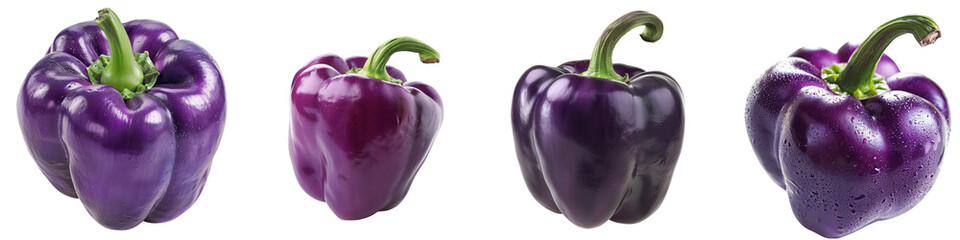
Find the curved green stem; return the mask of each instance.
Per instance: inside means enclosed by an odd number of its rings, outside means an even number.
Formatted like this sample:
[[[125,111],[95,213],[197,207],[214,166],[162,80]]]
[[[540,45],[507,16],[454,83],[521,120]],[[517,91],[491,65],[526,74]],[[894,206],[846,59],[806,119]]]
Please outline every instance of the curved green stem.
[[[350,72],[402,85],[402,81],[393,78],[387,73],[386,64],[392,55],[398,51],[417,52],[422,63],[439,63],[439,55],[436,50],[424,43],[412,37],[399,37],[390,40],[380,45],[367,59],[362,69],[354,69]]]
[[[894,19],[880,26],[855,50],[846,66],[836,79],[840,89],[861,99],[876,94],[868,94],[876,91],[873,77],[877,64],[886,48],[895,38],[904,34],[912,34],[921,46],[925,46],[934,43],[941,35],[937,24],[931,19],[925,16],[909,15]]]
[[[622,81],[628,81],[628,76],[624,77],[617,74],[613,68],[612,53],[615,46],[620,39],[628,32],[634,28],[641,26],[645,26],[644,30],[640,35],[643,40],[649,42],[656,42],[662,35],[663,26],[661,20],[653,14],[643,11],[633,11],[619,18],[609,25],[603,32],[597,42],[590,60],[589,68],[580,75],[597,78],[601,78]]]

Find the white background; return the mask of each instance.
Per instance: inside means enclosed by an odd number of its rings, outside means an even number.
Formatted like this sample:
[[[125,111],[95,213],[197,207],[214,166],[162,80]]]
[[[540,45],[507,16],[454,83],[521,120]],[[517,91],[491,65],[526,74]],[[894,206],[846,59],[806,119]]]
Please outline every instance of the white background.
[[[957,68],[960,50],[960,24],[955,3],[918,1],[848,3],[844,1],[721,1],[523,2],[445,1],[412,3],[345,1],[326,1],[237,3],[189,1],[124,1],[48,3],[36,1],[6,1],[2,2],[0,56],[0,145],[5,156],[0,163],[0,239],[199,239],[203,237],[254,239],[278,237],[282,239],[394,238],[459,239],[519,238],[535,239],[821,239],[798,223],[791,212],[785,191],[776,186],[763,171],[747,140],[743,118],[746,94],[759,74],[801,46],[821,46],[834,51],[847,41],[862,41],[874,28],[890,19],[908,14],[924,14],[934,19],[946,34],[936,44],[923,48],[905,35],[886,49],[903,71],[923,73],[938,82],[954,105],[960,91]],[[111,6],[122,20],[153,19],[168,23],[181,37],[199,43],[215,57],[223,73],[228,101],[226,128],[205,190],[196,204],[178,219],[162,224],[145,223],[128,231],[109,230],[94,222],[78,200],[63,196],[46,181],[27,151],[16,119],[15,100],[27,71],[41,58],[56,34],[66,26],[96,18],[98,8]],[[665,24],[664,37],[654,44],[641,41],[638,28],[622,39],[614,54],[615,61],[669,73],[678,80],[684,92],[687,119],[685,142],[667,198],[656,213],[641,223],[628,225],[609,222],[595,229],[582,229],[540,206],[526,190],[515,155],[509,116],[511,96],[519,75],[532,65],[557,65],[565,61],[588,58],[600,32],[613,20],[631,10],[647,10],[659,16]],[[296,182],[288,154],[289,88],[293,74],[310,59],[323,53],[366,56],[383,41],[405,35],[419,38],[441,52],[441,64],[421,65],[413,53],[397,53],[389,64],[400,68],[410,80],[426,82],[438,90],[445,104],[444,121],[432,150],[405,200],[396,208],[359,221],[340,221],[325,204],[306,195]],[[844,239],[957,238],[957,217],[960,213],[960,183],[959,144],[949,144],[937,182],[925,199],[907,213],[893,219],[874,223]]]

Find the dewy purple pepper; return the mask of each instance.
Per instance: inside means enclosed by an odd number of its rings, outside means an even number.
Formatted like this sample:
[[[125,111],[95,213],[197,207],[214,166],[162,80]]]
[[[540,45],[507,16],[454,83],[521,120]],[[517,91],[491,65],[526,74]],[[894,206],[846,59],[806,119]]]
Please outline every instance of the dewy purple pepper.
[[[165,222],[178,217],[196,201],[203,188],[224,126],[225,106],[223,83],[217,65],[207,52],[193,42],[182,40],[165,24],[150,20],[135,20],[122,24],[111,9],[102,9],[96,21],[79,23],[60,32],[46,55],[30,71],[20,91],[17,108],[21,129],[30,152],[44,174],[57,190],[68,196],[79,198],[92,217],[104,226],[113,229],[130,229],[142,222]]]
[[[921,46],[932,44],[941,34],[934,21],[924,16],[905,16],[890,21],[879,27],[861,45],[847,44],[836,54],[821,48],[802,48],[772,67],[757,80],[747,100],[746,122],[749,138],[762,165],[775,182],[786,190],[794,213],[802,225],[823,236],[833,238],[845,236],[873,222],[896,217],[916,205],[932,187],[941,163],[949,132],[949,111],[943,91],[931,80],[921,74],[901,73],[895,63],[882,52],[895,37],[910,33]]]
[[[442,103],[436,90],[424,83],[408,82],[399,70],[386,65],[391,55],[400,51],[418,52],[423,63],[437,63],[440,57],[434,49],[418,40],[408,37],[399,37],[391,40],[379,46],[369,58],[355,57],[343,59],[335,55],[325,55],[315,58],[295,74],[291,91],[291,117],[289,149],[296,176],[302,188],[313,198],[327,203],[336,216],[345,220],[361,219],[397,206],[406,195],[417,172],[427,156],[442,121]]]

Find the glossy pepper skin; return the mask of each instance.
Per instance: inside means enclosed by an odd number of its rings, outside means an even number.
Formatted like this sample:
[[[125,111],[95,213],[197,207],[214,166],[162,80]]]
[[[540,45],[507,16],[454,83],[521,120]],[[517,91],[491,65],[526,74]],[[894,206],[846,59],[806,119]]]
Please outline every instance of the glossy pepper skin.
[[[346,220],[361,219],[397,206],[406,195],[417,172],[427,156],[442,121],[442,103],[435,89],[423,83],[409,82],[399,70],[385,65],[390,56],[397,51],[417,51],[424,63],[436,63],[439,57],[435,50],[413,38],[401,37],[382,44],[370,58],[354,57],[343,59],[334,55],[324,55],[316,58],[298,71],[293,80],[289,148],[296,176],[302,188],[315,199],[326,202],[338,218]]]
[[[610,64],[611,51],[617,40],[634,27],[645,25],[647,29],[640,35],[649,43],[659,39],[663,25],[656,16],[642,11],[629,13],[611,24],[604,33],[591,60],[571,61],[557,67],[535,66],[527,70],[521,77],[515,89],[512,107],[512,123],[517,155],[526,184],[536,200],[547,209],[562,214],[579,227],[590,228],[598,226],[609,220],[624,223],[636,223],[650,216],[664,199],[681,149],[684,126],[683,100],[682,93],[676,81],[663,72],[646,72],[638,68],[622,64]]]
[[[188,209],[197,199],[205,183],[224,123],[225,107],[223,84],[217,65],[207,52],[193,42],[182,40],[165,24],[150,20],[133,20],[122,25],[111,10],[103,9],[99,19],[111,32],[112,40],[93,21],[76,24],[59,33],[48,53],[30,71],[19,94],[18,109],[20,126],[30,152],[44,174],[57,190],[68,196],[79,198],[93,218],[104,226],[113,229],[130,229],[142,222],[164,222],[174,219]],[[104,73],[99,84],[92,84],[87,68],[97,62],[99,56],[113,53],[111,64],[122,62],[120,55],[132,54],[123,59],[128,59],[134,53],[148,52],[156,67],[155,82],[152,87],[125,99]],[[125,30],[119,38],[117,30]],[[125,48],[121,46],[123,41],[129,42]]]
[[[802,225],[823,236],[833,238],[845,236],[873,222],[896,217],[916,205],[930,189],[936,177],[949,134],[949,112],[943,91],[931,79],[919,74],[901,73],[893,61],[881,52],[898,35],[911,33],[922,46],[933,43],[940,35],[935,23],[928,18],[920,16],[905,16],[891,21],[880,27],[860,46],[848,43],[835,54],[820,48],[802,48],[772,67],[757,80],[748,98],[746,110],[746,123],[750,140],[762,165],[775,182],[786,190],[794,213]],[[834,68],[833,64],[846,64],[839,72]]]

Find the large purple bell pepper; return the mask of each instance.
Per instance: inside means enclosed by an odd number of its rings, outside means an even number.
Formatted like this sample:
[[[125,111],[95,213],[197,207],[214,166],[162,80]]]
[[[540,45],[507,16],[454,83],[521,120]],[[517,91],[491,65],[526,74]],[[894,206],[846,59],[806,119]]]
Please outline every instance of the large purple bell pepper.
[[[564,63],[558,67],[536,66],[530,68],[522,75],[515,89],[512,107],[512,124],[517,153],[523,176],[530,191],[538,202],[549,210],[562,214],[579,227],[590,228],[598,226],[609,220],[624,223],[636,223],[650,216],[664,199],[681,149],[684,126],[683,97],[680,88],[674,79],[662,72],[647,72],[632,66],[612,63],[612,50],[619,39],[628,31],[639,26],[646,26],[641,36],[645,41],[655,42],[662,36],[662,21],[648,12],[638,11],[629,13],[613,22],[603,33],[596,46],[591,59]]]
[[[931,19],[921,16],[905,16],[886,23],[873,32],[861,45],[847,44],[836,54],[820,48],[802,48],[772,67],[757,80],[747,100],[746,123],[752,145],[762,165],[775,182],[786,190],[794,213],[802,225],[823,236],[833,238],[845,236],[873,222],[898,216],[916,205],[930,189],[937,175],[949,134],[949,113],[944,93],[933,81],[919,74],[901,73],[893,61],[882,53],[893,39],[903,34],[912,34],[922,47],[932,43],[941,35],[938,27]]]
[[[225,116],[225,102],[223,84],[218,67],[208,53],[192,42],[180,39],[166,24],[149,20],[136,20],[122,24],[110,9],[102,9],[96,21],[79,23],[64,30],[59,34],[47,54],[31,70],[22,87],[18,101],[18,112],[21,129],[30,152],[42,171],[55,188],[66,195],[79,198],[93,218],[105,227],[116,229],[130,229],[142,222],[164,222],[174,219],[188,209],[197,199],[204,185],[220,138]]]
[[[442,104],[438,93],[431,87],[423,83],[407,82],[402,73],[386,64],[392,54],[399,51],[418,52],[423,63],[436,63],[440,57],[433,48],[413,38],[399,37],[384,43],[369,58],[355,57],[344,59],[334,55],[325,55],[315,58],[297,72],[293,79],[289,149],[296,176],[302,188],[315,199],[326,202],[338,218],[346,220],[361,219],[397,206],[406,195],[416,174],[428,154],[442,120]]]

